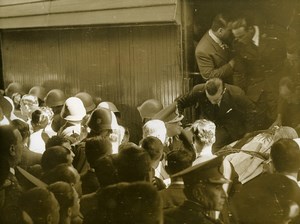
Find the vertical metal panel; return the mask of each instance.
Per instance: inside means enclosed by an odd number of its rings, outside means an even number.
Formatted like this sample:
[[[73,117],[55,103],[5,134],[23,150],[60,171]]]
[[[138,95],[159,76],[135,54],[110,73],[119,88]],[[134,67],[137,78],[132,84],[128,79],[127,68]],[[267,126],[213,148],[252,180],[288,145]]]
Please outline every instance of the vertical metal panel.
[[[49,89],[54,88],[61,88],[70,96],[80,91],[85,91],[95,96],[100,96],[102,100],[114,102],[121,111],[126,124],[131,128],[140,122],[136,107],[148,98],[155,98],[161,100],[164,105],[170,104],[181,92],[182,86],[180,36],[179,26],[174,25],[166,25],[148,26],[120,27],[111,27],[99,28],[95,27],[71,29],[3,31],[2,45],[4,78],[6,85],[11,81],[18,81],[29,87],[36,85],[43,85]],[[135,137],[135,130],[130,130]]]

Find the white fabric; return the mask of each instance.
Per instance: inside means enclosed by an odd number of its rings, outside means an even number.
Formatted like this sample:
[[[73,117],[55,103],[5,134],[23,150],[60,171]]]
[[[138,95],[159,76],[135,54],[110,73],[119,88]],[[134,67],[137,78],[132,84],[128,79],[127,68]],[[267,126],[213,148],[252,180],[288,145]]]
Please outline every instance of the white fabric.
[[[65,127],[67,128],[62,127],[62,131],[61,129],[58,133],[58,135],[65,137],[66,136],[73,136],[71,135],[76,134],[80,135],[82,130],[82,128],[81,123],[77,123],[79,124],[72,124],[71,126]]]
[[[50,138],[58,134],[57,133],[57,132],[54,131],[51,126],[52,124],[52,122],[46,126],[44,130],[45,130],[45,132],[49,137]]]
[[[7,120],[6,116],[3,116],[3,118],[0,122],[0,126],[9,125],[10,123],[8,119]]]
[[[252,39],[253,43],[257,46],[259,46],[259,27],[257,26],[253,26],[255,30],[255,31],[254,35]]]
[[[235,170],[239,176],[239,181],[243,184],[247,182],[260,174],[264,171],[264,160],[254,156],[247,154],[243,152],[241,152],[237,153],[231,154],[226,157],[231,164],[233,165]],[[256,135],[251,141],[244,145],[241,149],[244,150],[264,153],[268,153],[270,152],[270,148],[273,143],[273,139],[271,134],[266,133],[263,133]]]
[[[218,37],[214,35],[213,31],[210,29],[208,32],[209,36],[224,50],[227,46],[228,47],[226,44],[222,43],[222,42]]]
[[[45,143],[42,137],[43,129],[34,132],[30,135],[29,142],[29,149],[34,152],[43,154],[42,153],[45,151]]]

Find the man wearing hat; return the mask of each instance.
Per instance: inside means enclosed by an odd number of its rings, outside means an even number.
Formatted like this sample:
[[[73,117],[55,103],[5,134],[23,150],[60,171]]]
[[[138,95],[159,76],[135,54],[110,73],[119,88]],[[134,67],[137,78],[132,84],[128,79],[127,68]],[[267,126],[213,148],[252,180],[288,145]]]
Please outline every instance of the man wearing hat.
[[[183,146],[187,149],[192,152],[194,151],[192,144],[192,136],[189,136],[189,132],[185,131],[182,127],[182,121],[184,117],[183,115],[175,113],[174,109],[173,109],[176,104],[177,103],[173,103],[160,111],[153,116],[153,119],[158,119],[164,121],[167,130],[166,147],[166,152],[168,152],[181,149]]]
[[[164,143],[165,143],[164,152],[166,154],[172,151],[179,150],[183,149],[193,154],[193,159],[195,159],[195,155],[194,150],[192,143],[192,138],[187,131],[182,128],[182,121],[185,116],[177,114],[173,109],[175,104],[175,102],[161,110],[153,116],[153,120],[160,120],[164,122],[167,131],[166,136]],[[169,184],[168,175],[164,169],[165,164],[165,160],[162,160],[160,165],[156,170],[156,175],[165,180],[165,182],[167,185]]]
[[[211,218],[208,213],[212,211],[221,211],[226,201],[226,195],[222,187],[223,184],[231,181],[225,178],[220,171],[220,167],[224,157],[215,157],[188,168],[172,176],[174,177],[182,176],[184,183],[184,190],[187,200],[183,204],[178,207],[166,210],[164,214],[165,220],[165,224],[192,224],[196,223],[207,224],[220,223],[222,221]]]

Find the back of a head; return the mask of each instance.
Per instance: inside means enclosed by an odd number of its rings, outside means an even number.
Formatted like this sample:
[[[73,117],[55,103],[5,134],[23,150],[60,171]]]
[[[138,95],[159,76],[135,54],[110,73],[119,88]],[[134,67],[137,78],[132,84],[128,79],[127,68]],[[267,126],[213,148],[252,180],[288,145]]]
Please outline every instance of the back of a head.
[[[54,168],[58,165],[63,163],[67,163],[69,162],[67,157],[70,153],[70,150],[69,150],[62,146],[55,146],[48,148],[43,154],[41,160],[41,165],[44,171],[46,172]]]
[[[166,127],[164,122],[160,120],[155,119],[146,122],[143,127],[143,138],[150,136],[156,137],[161,140],[162,143],[166,142],[165,141],[167,132]]]
[[[194,160],[194,155],[190,152],[186,150],[181,149],[179,150],[175,150],[168,153],[166,157],[166,170],[169,175],[172,175],[181,171],[191,166]]]
[[[20,203],[21,208],[27,213],[29,214],[35,224],[43,224],[48,223],[49,216],[51,216],[52,223],[54,224],[58,224],[59,220],[59,205],[53,194],[48,190],[44,188],[40,188],[36,187],[26,192],[21,196]]]
[[[115,184],[119,182],[119,179],[117,165],[117,154],[111,154],[98,159],[99,160],[95,161],[95,173],[96,175],[101,188],[103,188],[109,185]]]
[[[86,139],[85,150],[86,157],[88,162],[89,162],[90,166],[94,168],[96,160],[99,159],[99,158],[112,153],[112,143],[106,138],[101,137],[103,136],[97,136],[90,138]]]
[[[15,127],[17,129],[18,129],[21,134],[21,135],[23,139],[23,140],[29,137],[30,135],[29,125],[25,122],[19,119],[16,119],[11,121],[11,125]]]
[[[272,159],[275,169],[279,172],[297,172],[300,168],[300,150],[298,145],[294,140],[290,139],[285,139],[283,138],[274,143],[271,147],[270,155]]]
[[[141,147],[148,153],[152,161],[158,161],[161,159],[163,152],[164,147],[162,143],[157,137],[149,136],[145,138],[144,138],[141,143]]]
[[[162,215],[162,203],[160,197],[156,188],[152,184],[143,182],[138,182],[130,184],[126,187],[121,195],[118,211],[117,216],[116,214],[117,223],[130,223],[157,224],[161,223]]]
[[[115,224],[120,223],[134,224],[138,223],[149,224],[157,224],[162,223],[162,205],[161,200],[157,191],[150,183],[140,182],[135,183],[127,184],[123,183],[112,185],[104,189],[99,196],[99,202],[100,206],[99,210],[105,213],[103,223],[111,223]]]
[[[222,13],[224,14],[219,14],[214,17],[211,28],[212,30],[212,31],[216,32],[219,28],[225,28],[227,26],[231,19],[229,16],[229,15]]]
[[[209,79],[205,84],[205,89],[207,93],[211,96],[213,96],[217,93],[220,88],[224,88],[224,84],[222,80],[218,78],[211,78],[213,79]]]
[[[205,119],[199,119],[201,120],[197,120],[192,124],[191,129],[191,130],[196,141],[198,141],[201,143],[208,144],[212,144],[215,142],[215,138],[216,126],[213,122]]]
[[[68,210],[68,208],[72,208],[76,202],[75,201],[76,192],[74,188],[73,188],[71,184],[62,181],[58,181],[48,186],[48,188],[54,195],[58,202],[60,206],[60,214],[61,218],[67,216]]]
[[[74,168],[68,164],[64,163],[56,166],[56,167],[49,171],[45,173],[42,179],[46,182],[44,183],[50,184],[54,183],[58,181],[62,181],[66,182],[70,184],[76,184],[78,180],[77,174]]]
[[[274,135],[273,140],[275,142],[280,139],[284,138],[293,139],[298,138],[298,135],[295,129],[291,127],[286,126],[282,126],[280,127],[276,130]]]
[[[119,153],[117,160],[117,164],[118,172],[120,180],[121,181],[127,182],[142,181],[148,180],[150,169],[151,171],[151,160],[149,154],[143,150],[143,149],[132,143],[126,143],[123,147],[121,151]]]
[[[36,109],[38,110],[33,111],[31,115],[31,120],[32,126],[41,128],[45,128],[49,122],[49,119],[46,113],[41,109]]]
[[[69,147],[71,143],[69,139],[63,136],[59,135],[55,135],[48,139],[48,141],[46,143],[46,149],[47,149],[54,146],[62,146],[66,147],[67,146]]]

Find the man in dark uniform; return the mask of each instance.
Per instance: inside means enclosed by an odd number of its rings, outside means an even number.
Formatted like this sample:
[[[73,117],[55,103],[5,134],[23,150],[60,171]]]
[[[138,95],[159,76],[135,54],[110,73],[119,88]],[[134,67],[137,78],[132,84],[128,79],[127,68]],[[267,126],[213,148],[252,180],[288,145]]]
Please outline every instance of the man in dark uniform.
[[[216,125],[216,141],[213,147],[213,151],[216,151],[226,145],[242,137],[246,133],[254,130],[254,119],[256,111],[254,103],[244,95],[244,92],[238,87],[226,84],[224,84],[222,80],[218,78],[212,78],[204,84],[196,85],[190,93],[181,97],[177,101],[178,112],[181,114],[186,107],[194,106],[196,110],[196,115],[197,119],[201,119],[201,118],[213,121]]]
[[[209,212],[214,211],[221,211],[226,200],[226,195],[222,187],[223,184],[231,181],[224,178],[219,169],[223,160],[223,157],[215,157],[211,159],[188,168],[172,176],[175,177],[182,176],[184,183],[184,192],[187,198],[187,199],[183,204],[176,208],[168,209],[164,212],[165,224],[193,224],[197,223],[206,224],[221,223],[220,220],[214,219],[209,215]]]
[[[255,25],[247,15],[241,15],[232,21],[232,32],[235,38],[234,44],[233,44],[236,57],[240,59],[236,61],[239,65],[238,68],[242,70],[238,72],[245,74],[245,87],[246,95],[255,102],[261,115],[260,117],[261,129],[267,129],[276,118],[277,88],[280,78],[282,75],[284,62],[286,57],[286,53],[284,31],[274,26],[266,26],[264,27]]]

